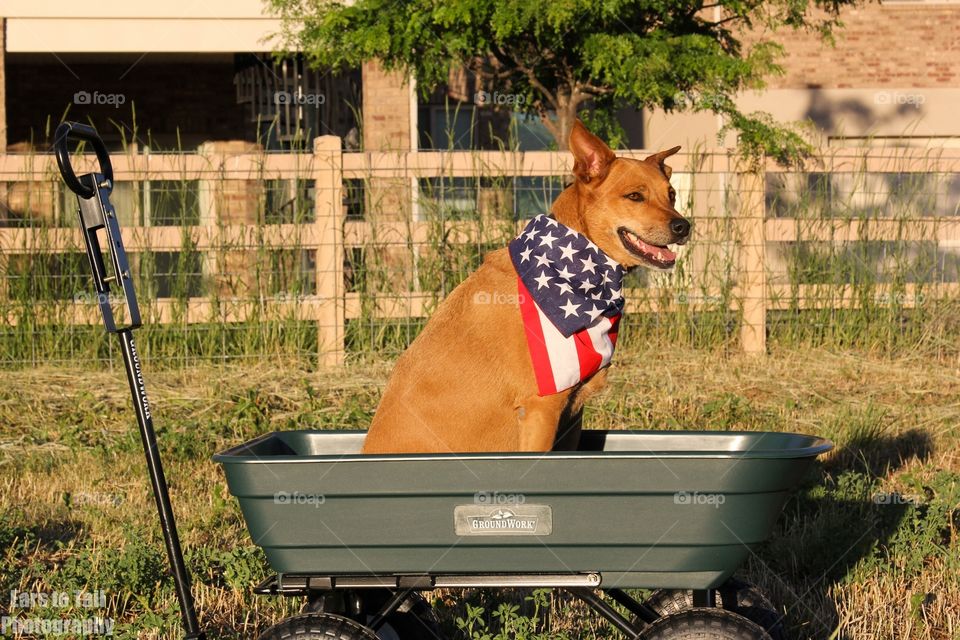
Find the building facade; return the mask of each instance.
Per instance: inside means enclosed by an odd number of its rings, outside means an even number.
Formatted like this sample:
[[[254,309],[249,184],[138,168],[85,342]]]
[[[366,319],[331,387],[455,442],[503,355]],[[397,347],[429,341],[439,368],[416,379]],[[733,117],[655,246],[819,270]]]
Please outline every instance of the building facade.
[[[476,131],[508,132],[504,116],[478,107],[475,90],[462,78],[451,78],[450,84],[424,99],[409,81],[372,64],[335,73],[309,70],[296,57],[277,61],[270,54],[280,25],[257,0],[213,0],[204,3],[176,0],[159,3],[132,3],[109,0],[88,6],[59,1],[42,3],[7,0],[0,9],[3,36],[0,60],[0,144],[10,152],[44,148],[55,125],[63,116],[93,120],[112,146],[131,144],[160,149],[191,149],[210,140],[244,140],[275,148],[292,148],[317,135],[333,134],[344,138],[347,149],[469,148],[486,145]],[[914,0],[865,5],[843,11],[843,27],[833,48],[810,33],[785,32],[774,35],[785,47],[784,76],[771,78],[765,91],[746,93],[738,98],[742,109],[767,111],[780,121],[809,121],[829,143],[863,140],[954,146],[960,138],[960,123],[952,114],[960,94],[960,3]],[[668,114],[652,110],[621,113],[631,147],[659,148],[676,144],[713,146],[722,123],[714,114]],[[524,121],[519,129],[519,148],[537,148],[550,144],[535,122]]]

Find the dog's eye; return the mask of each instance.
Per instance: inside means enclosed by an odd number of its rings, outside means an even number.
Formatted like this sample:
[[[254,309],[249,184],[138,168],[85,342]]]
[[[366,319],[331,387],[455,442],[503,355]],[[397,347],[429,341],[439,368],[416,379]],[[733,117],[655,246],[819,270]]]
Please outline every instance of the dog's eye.
[[[672,187],[669,191],[669,197],[672,204],[675,204],[676,198],[676,193],[675,191]]]
[[[642,202],[644,198],[642,194],[638,192],[633,192],[628,194],[624,197],[632,201],[638,202]]]

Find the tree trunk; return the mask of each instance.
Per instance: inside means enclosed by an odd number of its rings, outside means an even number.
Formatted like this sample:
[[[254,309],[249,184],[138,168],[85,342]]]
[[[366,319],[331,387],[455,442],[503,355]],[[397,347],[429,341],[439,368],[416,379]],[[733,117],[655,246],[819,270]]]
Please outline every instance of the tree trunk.
[[[557,98],[558,108],[552,121],[547,115],[540,116],[543,124],[553,136],[557,144],[558,150],[568,151],[569,137],[577,116],[577,108],[581,101],[574,99],[570,93],[558,93]]]

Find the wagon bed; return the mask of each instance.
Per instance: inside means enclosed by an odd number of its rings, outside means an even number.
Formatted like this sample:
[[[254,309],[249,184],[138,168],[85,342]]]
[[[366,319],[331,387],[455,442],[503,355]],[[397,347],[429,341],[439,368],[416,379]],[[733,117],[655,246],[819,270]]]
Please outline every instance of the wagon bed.
[[[657,587],[707,589],[723,583],[747,557],[750,546],[767,539],[790,491],[796,488],[816,456],[832,447],[826,439],[787,433],[661,431],[585,431],[579,451],[544,453],[360,455],[364,431],[302,431],[273,432],[213,456],[224,468],[230,492],[238,499],[252,539],[264,549],[269,564],[288,584],[324,588],[338,586],[469,586],[509,582],[518,586]]]

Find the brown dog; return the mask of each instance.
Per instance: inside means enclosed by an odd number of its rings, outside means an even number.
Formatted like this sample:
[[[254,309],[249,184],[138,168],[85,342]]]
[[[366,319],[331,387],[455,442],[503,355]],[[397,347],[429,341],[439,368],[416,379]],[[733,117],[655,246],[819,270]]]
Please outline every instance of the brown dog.
[[[525,326],[524,287],[517,274],[525,274],[530,248],[560,246],[549,232],[533,230],[514,255],[505,248],[487,254],[483,264],[444,300],[421,333],[399,359],[389,381],[365,441],[363,453],[545,451],[557,448],[575,449],[579,439],[581,410],[585,400],[605,385],[607,357],[595,372],[557,392],[544,391],[544,380],[532,361],[540,334]],[[578,256],[588,279],[598,270],[592,255],[607,259],[605,281],[637,266],[669,270],[676,257],[665,245],[686,242],[691,226],[674,208],[675,192],[668,181],[672,171],[663,162],[681,147],[658,152],[642,161],[618,157],[578,121],[572,130],[569,147],[575,158],[574,182],[559,195],[552,208],[553,219],[541,218],[540,223],[553,224],[586,247]],[[612,299],[603,312],[610,338],[593,339],[610,347],[615,343],[620,290],[612,288]],[[559,275],[529,289],[566,287],[564,271]],[[576,315],[577,306],[567,299],[566,315]]]

